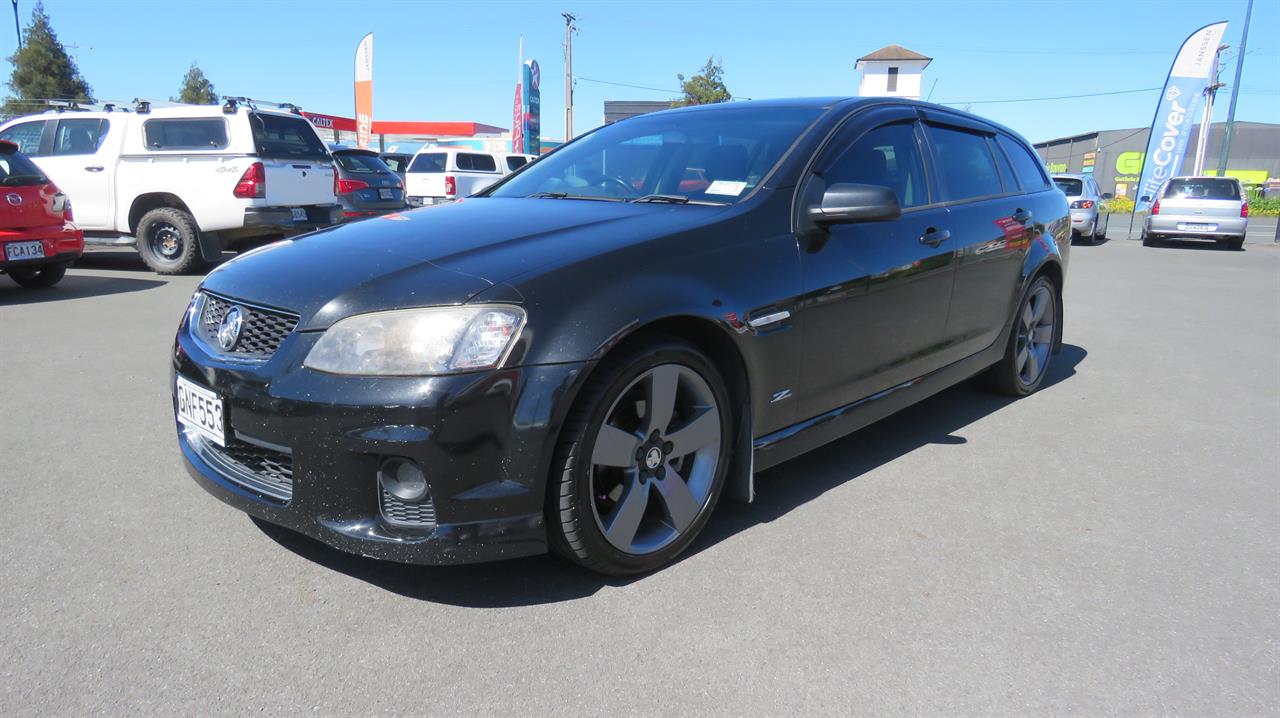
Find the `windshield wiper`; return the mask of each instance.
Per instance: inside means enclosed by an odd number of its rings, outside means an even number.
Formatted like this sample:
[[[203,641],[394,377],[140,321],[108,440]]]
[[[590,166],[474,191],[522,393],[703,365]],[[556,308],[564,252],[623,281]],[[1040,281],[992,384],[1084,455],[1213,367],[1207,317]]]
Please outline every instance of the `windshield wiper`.
[[[527,198],[587,200],[616,202],[625,201],[620,198],[600,196],[579,195],[575,195],[564,192],[552,191],[542,191],[527,196]]]
[[[634,203],[657,203],[686,204],[690,202],[689,198],[681,195],[665,194],[648,194],[630,201]]]

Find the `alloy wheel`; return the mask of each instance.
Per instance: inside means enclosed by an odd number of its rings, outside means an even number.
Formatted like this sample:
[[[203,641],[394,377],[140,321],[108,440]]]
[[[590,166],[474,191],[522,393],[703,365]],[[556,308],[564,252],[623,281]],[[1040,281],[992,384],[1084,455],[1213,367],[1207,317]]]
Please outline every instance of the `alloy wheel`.
[[[591,460],[591,492],[594,517],[606,540],[617,550],[634,555],[648,554],[666,547],[692,526],[707,506],[714,485],[720,454],[722,428],[719,408],[710,385],[695,370],[680,364],[662,364],[646,371],[631,382],[610,407],[596,435]]]
[[[1019,320],[1015,361],[1019,381],[1026,386],[1034,385],[1047,366],[1054,337],[1054,320],[1056,315],[1053,294],[1049,287],[1042,284],[1036,288],[1024,305]]]

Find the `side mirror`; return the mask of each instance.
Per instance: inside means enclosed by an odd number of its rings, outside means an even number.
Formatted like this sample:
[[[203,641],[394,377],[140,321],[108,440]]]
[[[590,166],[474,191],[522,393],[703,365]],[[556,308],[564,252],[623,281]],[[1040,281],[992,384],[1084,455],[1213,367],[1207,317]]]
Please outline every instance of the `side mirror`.
[[[1105,201],[1113,199],[1113,194],[1111,193],[1104,193],[1101,195],[1101,199]]]
[[[1150,202],[1152,198],[1148,195],[1143,195],[1140,199],[1141,204],[1142,203],[1148,203]]]
[[[901,216],[901,209],[895,192],[885,186],[848,183],[838,183],[830,186],[825,190],[820,204],[808,208],[807,214],[814,223],[820,225],[841,224],[868,221],[882,221],[895,219]]]

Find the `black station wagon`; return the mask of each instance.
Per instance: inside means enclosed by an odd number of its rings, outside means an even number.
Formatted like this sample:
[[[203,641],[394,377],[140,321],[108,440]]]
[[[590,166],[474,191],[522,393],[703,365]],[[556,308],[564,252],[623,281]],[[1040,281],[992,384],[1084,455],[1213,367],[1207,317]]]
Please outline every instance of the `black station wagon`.
[[[664,566],[694,541],[721,498],[754,500],[753,475],[975,375],[997,391],[1024,396],[1038,389],[1061,342],[1063,285],[1070,240],[1069,207],[1024,139],[1003,127],[968,114],[921,102],[864,98],[780,100],[685,108],[627,119],[583,136],[473,197],[452,204],[335,227],[254,250],[217,268],[202,282],[178,331],[171,364],[178,442],[190,473],[211,494],[245,512],[351,552],[393,561],[433,564],[491,560],[555,551],[587,567],[615,575]]]

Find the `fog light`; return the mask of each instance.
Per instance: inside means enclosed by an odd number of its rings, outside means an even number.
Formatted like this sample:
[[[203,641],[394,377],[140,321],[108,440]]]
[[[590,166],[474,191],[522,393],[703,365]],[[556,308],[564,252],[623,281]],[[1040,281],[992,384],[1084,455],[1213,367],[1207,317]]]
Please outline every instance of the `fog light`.
[[[396,457],[392,457],[383,460],[378,470],[378,480],[381,487],[393,496],[403,501],[418,501],[426,497],[428,488],[424,473],[416,463],[408,459]]]

